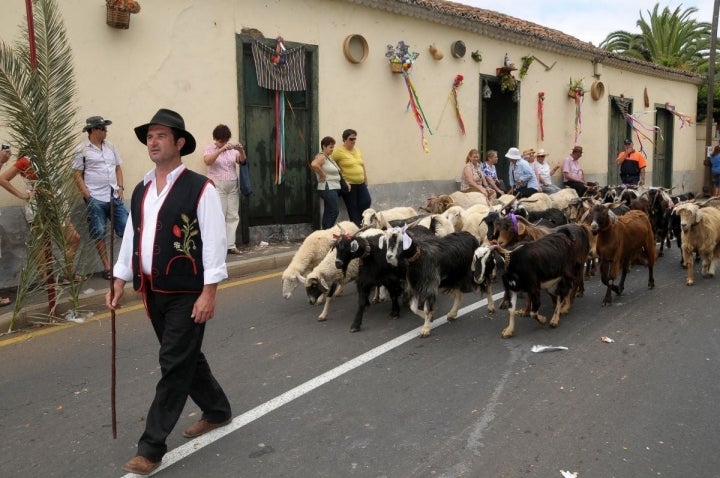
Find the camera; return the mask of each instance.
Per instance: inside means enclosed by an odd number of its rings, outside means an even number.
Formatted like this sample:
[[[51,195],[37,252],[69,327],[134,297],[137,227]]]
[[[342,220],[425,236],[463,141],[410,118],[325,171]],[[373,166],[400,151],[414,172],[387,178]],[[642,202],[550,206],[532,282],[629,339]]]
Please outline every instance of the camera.
[[[1,149],[3,150],[7,150],[11,148],[11,146],[10,145],[6,143],[2,143]]]

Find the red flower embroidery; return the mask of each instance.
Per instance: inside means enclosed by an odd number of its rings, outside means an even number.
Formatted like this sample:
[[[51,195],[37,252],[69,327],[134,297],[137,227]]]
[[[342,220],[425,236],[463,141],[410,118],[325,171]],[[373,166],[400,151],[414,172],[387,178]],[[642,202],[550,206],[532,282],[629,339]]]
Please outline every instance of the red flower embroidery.
[[[178,225],[174,225],[173,228],[173,233],[175,237],[179,238],[182,236],[182,232],[180,227]]]

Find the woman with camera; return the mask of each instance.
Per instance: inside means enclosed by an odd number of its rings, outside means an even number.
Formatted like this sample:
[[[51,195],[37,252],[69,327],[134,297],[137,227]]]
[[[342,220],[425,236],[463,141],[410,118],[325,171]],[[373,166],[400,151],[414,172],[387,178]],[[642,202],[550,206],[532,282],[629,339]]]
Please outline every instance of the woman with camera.
[[[229,127],[223,124],[218,124],[213,131],[213,143],[205,147],[203,160],[207,167],[207,177],[213,180],[221,200],[222,209],[225,220],[228,254],[242,254],[235,244],[237,229],[239,225],[239,208],[240,204],[237,165],[246,163],[247,157],[243,145],[230,143],[231,133]]]

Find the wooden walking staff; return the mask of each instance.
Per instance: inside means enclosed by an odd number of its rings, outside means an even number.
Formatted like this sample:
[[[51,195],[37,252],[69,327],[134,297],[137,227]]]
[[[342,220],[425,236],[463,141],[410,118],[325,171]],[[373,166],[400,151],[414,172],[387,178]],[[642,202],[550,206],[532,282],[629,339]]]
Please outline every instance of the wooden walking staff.
[[[110,311],[111,323],[111,419],[112,435],[113,439],[117,439],[116,403],[115,399],[116,395],[116,338],[115,311],[112,307]],[[114,227],[115,223],[114,212],[114,196],[115,192],[111,184],[110,207],[110,245],[109,250],[111,270],[110,289],[110,299],[111,305],[114,300],[114,239],[115,231]]]

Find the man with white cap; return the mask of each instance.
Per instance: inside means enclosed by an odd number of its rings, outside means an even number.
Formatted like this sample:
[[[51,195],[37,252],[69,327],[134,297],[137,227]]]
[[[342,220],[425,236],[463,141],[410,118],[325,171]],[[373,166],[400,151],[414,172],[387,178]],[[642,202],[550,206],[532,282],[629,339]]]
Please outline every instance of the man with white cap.
[[[545,161],[547,154],[542,148],[537,151],[534,166],[538,179],[540,188],[539,191],[548,194],[552,194],[559,191],[560,189],[552,183],[552,175],[561,167],[557,164],[551,168]]]
[[[510,194],[514,194],[518,198],[528,197],[538,192],[539,185],[535,172],[529,162],[522,157],[519,149],[511,146],[505,156],[510,160],[509,172]]]

